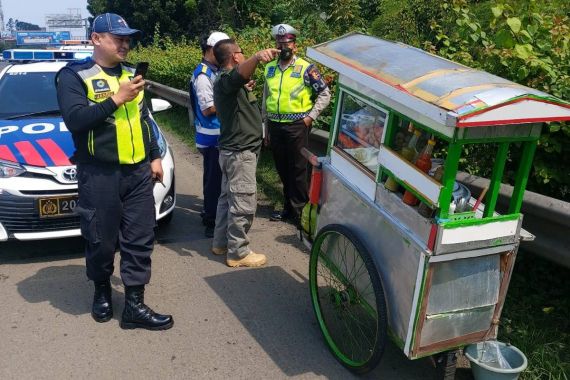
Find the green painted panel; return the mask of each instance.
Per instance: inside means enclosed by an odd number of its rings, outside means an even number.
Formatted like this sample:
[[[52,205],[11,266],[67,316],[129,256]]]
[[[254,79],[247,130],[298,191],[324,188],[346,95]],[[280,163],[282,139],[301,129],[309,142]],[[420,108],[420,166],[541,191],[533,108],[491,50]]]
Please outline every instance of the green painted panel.
[[[442,180],[443,189],[442,190],[439,197],[439,203],[440,207],[438,217],[441,219],[448,219],[449,207],[451,202],[453,189],[458,168],[462,145],[459,143],[451,143],[448,148],[448,153],[445,161],[444,170],[444,174]]]
[[[335,99],[333,108],[332,123],[330,127],[328,143],[327,152],[327,156],[331,157],[330,156],[330,151],[332,147],[336,141],[337,137],[338,125],[339,123],[337,119],[340,111],[339,108],[341,105],[341,95],[342,91],[338,88],[335,95]]]
[[[513,192],[509,206],[509,213],[519,213],[521,208],[528,178],[532,165],[533,158],[537,145],[536,141],[524,143],[522,156],[516,176]]]
[[[490,181],[489,188],[485,200],[485,208],[482,216],[485,218],[493,216],[499,195],[502,180],[509,147],[509,143],[501,143],[498,148]]]
[[[521,217],[521,213],[512,213],[514,214],[500,215],[496,216],[487,218],[480,218],[460,220],[450,221],[452,220],[440,220],[440,224],[446,229],[450,229],[462,227],[487,224],[499,221],[503,221],[516,220]]]

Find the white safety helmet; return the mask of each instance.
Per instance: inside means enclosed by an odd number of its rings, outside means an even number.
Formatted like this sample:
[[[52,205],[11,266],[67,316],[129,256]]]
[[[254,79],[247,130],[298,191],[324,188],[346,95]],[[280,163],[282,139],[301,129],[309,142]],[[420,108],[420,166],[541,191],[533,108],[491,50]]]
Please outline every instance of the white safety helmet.
[[[229,39],[231,38],[226,34],[222,32],[217,32],[217,31],[211,33],[206,42],[206,45],[211,47],[215,46],[216,43],[222,40]]]
[[[291,26],[287,24],[277,24],[272,29],[272,35],[277,42],[288,42],[295,41],[297,36],[300,33],[296,29]]]

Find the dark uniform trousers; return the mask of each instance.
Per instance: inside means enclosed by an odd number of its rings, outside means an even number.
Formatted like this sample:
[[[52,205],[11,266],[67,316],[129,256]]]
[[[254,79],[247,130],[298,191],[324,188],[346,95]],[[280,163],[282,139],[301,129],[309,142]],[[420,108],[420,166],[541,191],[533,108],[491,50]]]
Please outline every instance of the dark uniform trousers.
[[[79,199],[76,213],[80,215],[81,232],[86,241],[86,266],[88,279],[95,281],[103,281],[110,277],[114,269],[114,256],[118,241],[121,256],[120,267],[121,277],[125,286],[134,286],[148,284],[151,274],[151,257],[154,241],[154,229],[156,223],[153,194],[153,184],[150,166],[148,160],[138,164],[131,165],[78,163],[78,183]]]
[[[302,119],[289,123],[280,123],[269,120],[269,130],[271,147],[277,171],[283,184],[284,198],[284,210],[292,212],[298,217],[302,209],[308,200],[307,161],[301,154],[301,148],[308,146],[308,140],[309,128],[305,125],[304,121]]]
[[[218,199],[220,195],[221,191],[222,174],[219,162],[219,151],[217,147],[209,147],[205,148],[198,148],[203,157],[203,189],[204,199],[203,220],[206,225],[212,226],[215,224]]]

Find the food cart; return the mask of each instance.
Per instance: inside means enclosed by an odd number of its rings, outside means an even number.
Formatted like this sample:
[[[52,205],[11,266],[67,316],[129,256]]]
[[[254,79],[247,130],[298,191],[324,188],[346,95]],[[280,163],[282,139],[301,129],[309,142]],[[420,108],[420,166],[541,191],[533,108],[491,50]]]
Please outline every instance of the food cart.
[[[533,236],[522,229],[521,204],[542,125],[546,122],[570,119],[570,104],[550,95],[427,53],[419,49],[357,33],[353,33],[308,49],[307,56],[339,73],[333,117],[326,157],[310,158],[314,165],[309,202],[302,213],[303,237],[311,243],[310,290],[313,307],[327,346],[343,365],[357,373],[369,371],[378,364],[389,336],[410,360],[433,355],[438,359],[441,378],[453,379],[455,350],[468,344],[495,338],[519,243]],[[470,194],[467,188],[456,182],[459,161],[471,159],[465,153],[484,145],[493,152],[490,184],[486,194]],[[500,215],[495,209],[507,158],[514,152],[519,153],[514,188],[507,211]],[[427,168],[418,164],[427,157],[431,160]]]

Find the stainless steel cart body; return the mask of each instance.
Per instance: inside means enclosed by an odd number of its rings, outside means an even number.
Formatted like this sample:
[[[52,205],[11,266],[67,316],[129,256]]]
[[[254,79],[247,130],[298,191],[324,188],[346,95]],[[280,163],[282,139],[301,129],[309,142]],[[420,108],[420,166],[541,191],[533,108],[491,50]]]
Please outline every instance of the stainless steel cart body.
[[[521,228],[522,216],[520,208],[536,145],[543,122],[570,120],[570,104],[545,93],[446,60],[409,46],[355,33],[307,49],[308,57],[340,73],[327,156],[319,159],[322,170],[322,181],[317,205],[318,213],[314,237],[328,225],[341,224],[349,228],[368,249],[381,280],[387,307],[389,335],[410,359],[414,359],[495,337],[519,242],[533,237]],[[467,145],[492,144],[496,149],[490,187],[482,204],[470,196],[462,212],[453,212],[453,190],[459,162]],[[398,134],[407,123],[441,141],[445,151],[443,177],[438,181],[403,158],[395,146]],[[502,216],[494,210],[508,152],[515,146],[522,149],[516,181],[509,208]],[[385,181],[394,180],[401,189],[414,195],[432,214],[421,216],[417,207],[402,203],[402,193],[385,189]],[[353,269],[333,252],[323,252],[328,261],[347,273]]]

